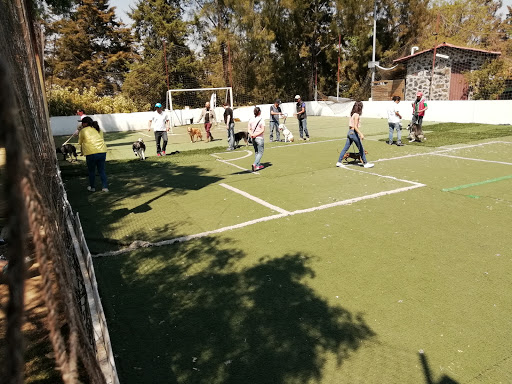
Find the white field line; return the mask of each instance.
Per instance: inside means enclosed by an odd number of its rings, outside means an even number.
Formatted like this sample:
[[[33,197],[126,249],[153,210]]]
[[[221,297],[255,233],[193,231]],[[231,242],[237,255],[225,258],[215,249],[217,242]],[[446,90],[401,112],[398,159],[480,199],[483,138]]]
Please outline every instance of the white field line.
[[[271,204],[267,202],[248,193],[234,187],[228,185],[224,183],[220,183],[219,185],[225,188],[243,196],[255,202],[271,209],[282,214],[289,214],[290,212],[278,207]]]
[[[452,158],[466,160],[482,162],[486,162],[491,163],[508,165],[512,165],[512,163],[506,162],[497,161],[480,159],[463,157],[459,156],[450,155],[446,154],[437,154],[435,155],[440,156]]]
[[[247,153],[247,154],[241,157],[236,158],[227,160],[223,160],[226,161],[233,161],[243,159],[249,157],[252,153],[251,151],[247,150],[243,151]],[[210,154],[216,158],[223,159],[219,156],[216,155],[225,154],[231,154],[234,152],[225,151],[227,152],[216,153]]]
[[[465,149],[484,146],[484,145],[495,144],[505,143],[506,144],[510,142],[498,141],[490,141],[492,142],[481,143],[472,145],[468,145],[450,148],[447,148],[419,154],[412,154],[401,156],[391,158],[377,159],[372,162],[379,162],[397,160],[422,156],[436,155],[457,150]]]
[[[233,161],[243,159],[249,157],[252,153],[251,151],[247,150],[246,149],[247,154],[245,156],[233,159],[227,160],[223,160],[220,156],[216,156],[225,153],[232,153],[230,152],[214,153],[210,155],[214,157],[215,157],[217,161],[219,161],[226,164],[237,168],[246,171],[250,172],[250,173],[259,175],[259,173],[257,172],[251,171],[250,169],[244,168],[235,164],[231,163],[231,161]]]
[[[402,179],[397,178],[392,176],[377,174],[379,173],[370,172],[358,169],[354,169],[353,170],[351,166],[344,166],[343,169],[347,169],[348,170],[376,176],[383,178],[389,179],[414,185],[414,186],[419,187],[423,187],[427,185],[420,183],[408,180]]]
[[[411,190],[425,186],[425,185],[417,183],[417,185],[390,190],[340,201],[306,209],[298,210],[291,212],[277,214],[256,219],[234,225],[228,226],[213,230],[195,234],[178,237],[153,243],[142,241],[133,242],[130,247],[119,250],[92,255],[94,257],[98,257],[113,256],[127,253],[140,248],[164,246],[187,241],[229,231],[246,227],[252,225],[301,214],[352,204],[360,201],[378,198],[384,196],[403,192]]]

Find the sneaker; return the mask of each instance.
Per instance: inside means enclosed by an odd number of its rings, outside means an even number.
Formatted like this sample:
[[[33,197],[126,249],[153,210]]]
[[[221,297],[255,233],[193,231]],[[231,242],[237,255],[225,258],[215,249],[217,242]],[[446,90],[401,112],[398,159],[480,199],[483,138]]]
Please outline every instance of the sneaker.
[[[336,165],[336,167],[340,167],[345,168],[345,165],[341,162],[337,162]]]
[[[374,164],[372,163],[365,163],[364,166],[364,168],[370,168],[374,167]]]
[[[88,185],[87,190],[91,192],[95,192],[95,188],[92,188],[90,185],[89,187]]]
[[[107,188],[103,188],[102,191],[105,192],[109,192],[109,189]]]
[[[389,145],[393,145],[393,141],[387,141],[388,146]]]
[[[161,157],[162,156],[161,153],[157,153],[157,157]]]
[[[258,165],[260,166],[256,166],[255,169],[255,170],[259,170],[264,168],[264,166],[262,165]]]
[[[161,156],[166,156],[166,152],[164,151],[163,150],[161,154],[163,155]]]
[[[399,146],[404,146],[404,144],[400,141],[398,141],[396,145]]]
[[[252,167],[251,168],[253,172],[255,171],[256,167],[256,165],[254,164],[250,166]]]

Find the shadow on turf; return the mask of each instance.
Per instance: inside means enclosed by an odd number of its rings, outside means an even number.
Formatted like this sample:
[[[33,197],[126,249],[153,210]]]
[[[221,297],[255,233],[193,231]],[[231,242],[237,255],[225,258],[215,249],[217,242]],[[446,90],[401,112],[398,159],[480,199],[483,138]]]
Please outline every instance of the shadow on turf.
[[[420,361],[422,366],[426,384],[458,384],[458,382],[452,379],[446,375],[443,375],[439,381],[436,381],[433,379],[429,364],[428,363],[427,358],[425,353],[421,351],[421,352],[418,353]]]
[[[120,257],[95,259],[95,266],[109,326],[121,382],[126,383],[197,383],[250,384],[321,381],[326,362],[339,366],[366,341],[376,336],[360,314],[354,314],[339,305],[331,306],[303,280],[315,278],[315,274],[309,265],[312,257],[302,253],[286,254],[278,258],[265,257],[248,266],[242,266],[247,255],[241,250],[227,248],[229,240],[224,243],[212,238],[205,238],[197,241],[166,247],[142,250]]]
[[[154,216],[169,214],[167,210],[162,210],[162,204],[158,201],[168,195],[184,195],[191,191],[196,191],[222,179],[208,175],[208,171],[201,167],[190,165],[185,166],[173,164],[169,156],[161,158],[156,157],[140,161],[109,161],[106,168],[110,191],[106,193],[99,191],[91,193],[86,190],[88,183],[85,164],[62,166],[61,172],[69,198],[75,212],[79,213],[82,226],[92,253],[114,249],[129,245],[132,241],[140,239],[168,238],[173,236],[176,232],[176,228],[147,228],[143,226],[136,233],[132,230],[128,231],[131,235],[121,241],[110,239],[108,235],[111,230],[115,229],[119,221],[130,214],[134,214],[133,220],[137,220],[136,214],[148,212],[154,210]],[[134,207],[128,208],[123,204],[127,201],[137,203]],[[96,184],[100,183],[97,176]]]

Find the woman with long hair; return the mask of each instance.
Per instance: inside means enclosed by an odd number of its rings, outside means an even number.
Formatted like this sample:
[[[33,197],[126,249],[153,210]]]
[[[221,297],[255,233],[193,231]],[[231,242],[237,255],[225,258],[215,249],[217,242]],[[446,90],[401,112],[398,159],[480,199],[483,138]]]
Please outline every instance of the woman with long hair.
[[[258,107],[254,107],[254,118],[249,121],[248,126],[248,132],[250,137],[251,137],[255,152],[255,160],[252,166],[252,171],[256,171],[265,167],[259,163],[263,155],[264,149],[264,137],[265,125],[262,117],[261,116],[261,109]]]
[[[349,129],[347,135],[347,140],[345,145],[343,149],[340,154],[338,161],[336,164],[337,167],[345,167],[342,163],[343,157],[350,147],[351,143],[355,143],[359,151],[360,157],[363,163],[365,168],[370,168],[375,165],[371,163],[368,163],[365,154],[364,149],[362,145],[362,140],[364,139],[364,135],[360,130],[360,117],[362,113],[363,105],[362,101],[356,101],[352,109],[351,114],[349,125]]]
[[[95,191],[95,178],[96,168],[97,168],[103,187],[101,191],[108,192],[108,183],[105,168],[107,148],[103,138],[103,132],[101,131],[97,121],[93,121],[91,117],[87,116],[82,119],[80,132],[79,133],[79,144],[81,148],[82,155],[86,155],[86,160],[89,176],[89,185],[86,190],[93,192]]]

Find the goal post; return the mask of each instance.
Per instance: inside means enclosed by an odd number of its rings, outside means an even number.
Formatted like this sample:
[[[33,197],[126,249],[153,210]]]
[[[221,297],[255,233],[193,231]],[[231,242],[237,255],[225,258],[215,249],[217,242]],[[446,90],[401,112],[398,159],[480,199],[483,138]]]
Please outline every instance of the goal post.
[[[204,108],[205,102],[210,102],[210,107],[213,109],[221,107],[225,101],[233,108],[233,92],[232,87],[213,87],[209,88],[194,88],[172,89],[168,90],[167,95],[167,101],[172,125],[176,126],[189,124],[189,121],[193,119],[195,110]]]

